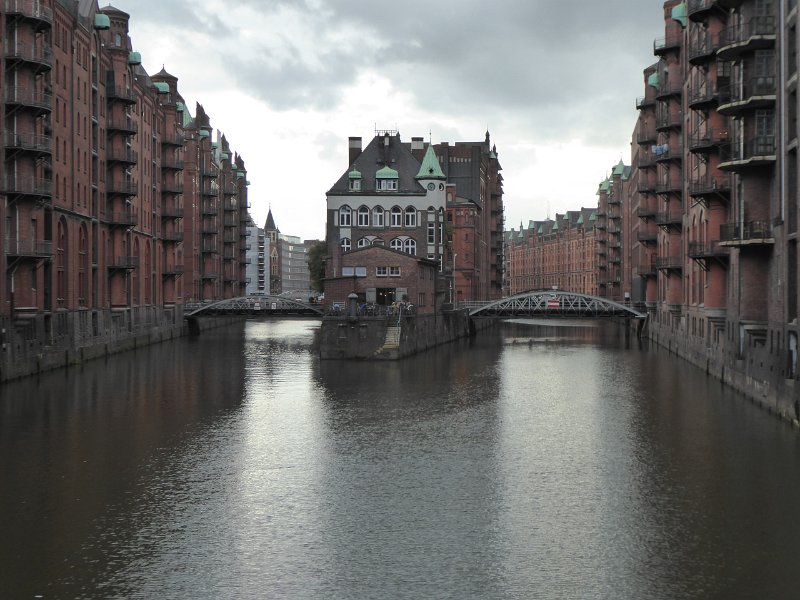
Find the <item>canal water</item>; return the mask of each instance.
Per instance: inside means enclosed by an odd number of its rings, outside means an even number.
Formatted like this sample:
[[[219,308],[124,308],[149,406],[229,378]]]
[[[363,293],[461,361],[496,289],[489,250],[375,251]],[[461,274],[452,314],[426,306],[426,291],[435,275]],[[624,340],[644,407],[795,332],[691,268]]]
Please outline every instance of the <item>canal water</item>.
[[[623,336],[612,328],[569,322],[522,321],[500,325],[470,341],[440,348],[401,362],[319,362],[316,347],[318,321],[251,321],[233,327],[0,386],[0,598],[377,598],[576,599],[797,598],[800,593],[800,436],[786,425],[662,349]]]

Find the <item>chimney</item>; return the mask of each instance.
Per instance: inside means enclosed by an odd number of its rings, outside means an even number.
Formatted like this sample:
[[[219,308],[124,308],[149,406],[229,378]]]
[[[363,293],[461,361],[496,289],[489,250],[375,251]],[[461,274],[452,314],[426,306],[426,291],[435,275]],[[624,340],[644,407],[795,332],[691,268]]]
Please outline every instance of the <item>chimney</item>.
[[[348,147],[349,149],[349,165],[353,165],[357,157],[361,154],[362,150],[362,137],[349,137]]]
[[[424,150],[424,138],[420,137],[412,137],[411,144],[411,151],[420,151]]]

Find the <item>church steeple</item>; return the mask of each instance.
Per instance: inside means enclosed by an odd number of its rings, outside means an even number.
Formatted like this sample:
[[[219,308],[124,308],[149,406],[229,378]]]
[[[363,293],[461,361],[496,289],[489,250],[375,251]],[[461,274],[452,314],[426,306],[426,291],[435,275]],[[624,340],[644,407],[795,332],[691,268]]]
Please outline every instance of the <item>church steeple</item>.
[[[435,153],[432,145],[428,145],[427,149],[420,168],[416,178],[418,180],[440,179],[442,180],[446,179]]]

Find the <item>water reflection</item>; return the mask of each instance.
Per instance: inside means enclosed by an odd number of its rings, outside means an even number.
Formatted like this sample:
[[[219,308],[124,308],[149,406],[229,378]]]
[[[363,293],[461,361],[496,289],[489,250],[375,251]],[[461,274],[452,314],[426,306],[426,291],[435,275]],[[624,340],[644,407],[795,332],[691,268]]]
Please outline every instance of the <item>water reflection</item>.
[[[2,387],[0,407],[0,509],[3,516],[2,586],[13,597],[97,597],[456,598],[790,598],[800,581],[793,566],[800,528],[791,516],[800,499],[798,438],[794,432],[668,353],[602,325],[524,321],[504,324],[473,339],[398,362],[318,361],[316,321],[251,321],[226,331],[205,332],[199,340],[183,340]]]

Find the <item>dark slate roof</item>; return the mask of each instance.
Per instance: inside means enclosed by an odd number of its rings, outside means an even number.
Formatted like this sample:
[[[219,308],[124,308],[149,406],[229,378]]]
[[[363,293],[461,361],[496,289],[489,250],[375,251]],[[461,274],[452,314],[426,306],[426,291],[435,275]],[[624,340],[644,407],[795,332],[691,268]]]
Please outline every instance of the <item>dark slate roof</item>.
[[[264,229],[266,231],[279,231],[276,225],[270,207],[268,214],[266,222]]]
[[[362,174],[362,189],[360,193],[372,195],[376,190],[375,179],[376,172],[386,166],[398,171],[398,189],[396,193],[424,194],[424,190],[415,178],[420,168],[420,163],[412,154],[409,148],[401,142],[399,134],[388,137],[390,146],[384,147],[385,136],[375,136],[352,164],[345,170],[337,181],[327,193],[332,195],[343,194],[358,194],[359,192],[350,192],[348,173],[354,168]]]

